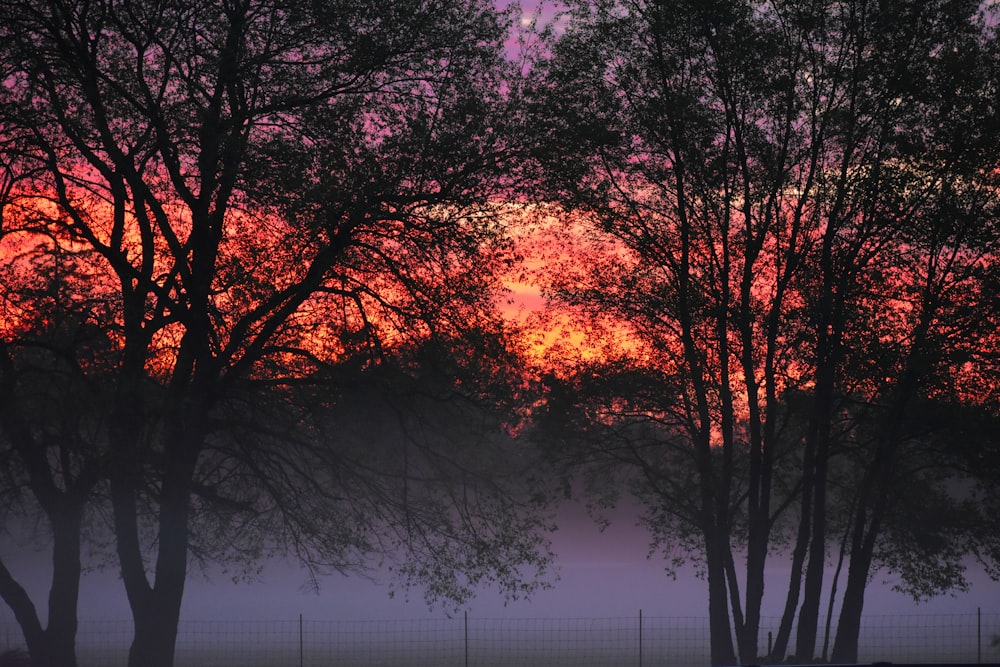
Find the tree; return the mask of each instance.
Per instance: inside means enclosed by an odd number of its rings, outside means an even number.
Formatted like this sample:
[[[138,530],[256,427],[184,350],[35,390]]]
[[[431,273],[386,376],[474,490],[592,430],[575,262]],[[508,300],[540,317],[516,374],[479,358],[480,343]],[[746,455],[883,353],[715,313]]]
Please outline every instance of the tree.
[[[905,273],[892,302],[883,303],[879,313],[866,313],[858,319],[859,329],[852,341],[852,363],[865,363],[867,370],[854,368],[853,379],[864,387],[862,429],[869,429],[864,470],[852,510],[850,540],[850,566],[832,659],[838,660],[856,659],[864,589],[880,550],[899,558],[893,547],[887,549],[880,533],[907,494],[900,492],[900,482],[916,489],[927,485],[909,471],[915,451],[919,458],[929,434],[965,431],[963,426],[942,418],[940,404],[961,406],[973,412],[983,408],[982,397],[956,390],[956,384],[975,376],[979,384],[995,372],[996,310],[992,298],[984,293],[1000,246],[996,219],[996,183],[968,183],[960,173],[942,177],[938,199],[922,210],[926,216],[913,216],[897,247],[897,270]],[[945,526],[965,530],[965,536],[955,538],[969,553],[979,554],[992,533],[991,516],[979,513],[978,506],[952,500],[971,479],[956,484],[947,463],[954,455],[946,449],[934,452],[939,462],[936,489],[928,489],[923,499],[940,498],[939,507],[928,507],[925,514],[946,513],[948,505],[957,506],[962,519]],[[946,572],[960,572],[943,562],[937,573],[927,572],[929,582],[940,582]],[[947,536],[947,529],[927,530],[923,538]],[[922,418],[915,410],[938,414],[939,423]],[[943,164],[956,164],[957,159],[931,154]],[[927,554],[918,540],[913,552]],[[940,124],[949,131],[961,121]],[[879,342],[870,340],[874,331]],[[963,190],[957,197],[954,188]]]
[[[827,552],[829,470],[845,431],[839,419],[848,405],[890,398],[901,408],[918,389],[932,330],[952,333],[935,341],[944,355],[984,340],[982,330],[961,331],[939,320],[937,308],[964,275],[981,290],[980,265],[995,261],[995,195],[988,145],[997,110],[986,100],[992,93],[990,36],[973,3],[578,2],[569,29],[553,46],[553,57],[540,67],[536,92],[543,197],[554,200],[610,248],[604,260],[567,268],[549,287],[554,299],[587,314],[614,314],[643,344],[634,362],[662,378],[662,391],[614,395],[601,418],[617,434],[629,434],[623,422],[657,420],[652,446],[634,461],[643,476],[665,477],[663,451],[686,445],[693,458],[696,504],[665,483],[650,484],[654,519],[684,507],[681,547],[695,530],[708,584],[714,664],[756,660],[765,560],[786,527],[797,524],[786,613],[777,639],[782,653],[797,611],[799,659],[813,658]],[[886,448],[862,468],[886,494],[892,473]],[[851,636],[859,589],[868,579],[850,578],[840,632]],[[888,368],[871,332],[899,343],[903,364]],[[988,231],[974,249],[966,245],[965,213],[974,212],[972,226]],[[881,413],[887,438],[895,442],[900,417]],[[734,554],[745,553],[745,576],[737,577]],[[851,555],[862,571],[867,550]],[[926,232],[936,239],[929,244],[916,239]],[[797,504],[798,522],[785,516]],[[677,534],[669,522],[659,535]],[[990,304],[976,299],[971,311]]]
[[[92,440],[105,387],[101,383],[110,343],[93,320],[88,303],[59,303],[67,294],[67,281],[82,279],[74,258],[42,244],[11,258],[4,276],[7,286],[18,283],[18,273],[29,276],[27,289],[19,295],[5,294],[4,321],[15,330],[6,330],[0,348],[0,450],[4,459],[5,527],[14,532],[20,520],[32,515],[35,503],[50,528],[52,540],[52,577],[46,622],[43,626],[32,600],[4,564],[0,562],[0,593],[21,625],[30,654],[37,665],[74,665],[77,599],[81,571],[81,529],[95,522],[86,515],[101,478],[99,443]],[[53,406],[63,406],[56,414],[51,414]],[[17,344],[5,339],[16,334]]]
[[[346,556],[417,545],[409,570],[439,584],[460,568],[471,581],[494,574],[506,588],[524,589],[517,564],[546,565],[533,520],[485,483],[461,496],[446,475],[434,480],[431,505],[409,493],[408,468],[379,473],[357,457],[337,455],[336,432],[320,445],[306,436],[335,415],[333,389],[315,380],[339,376],[342,395],[399,351],[430,341],[466,342],[459,367],[472,368],[474,356],[499,341],[491,271],[507,252],[490,196],[504,185],[498,175],[509,156],[502,83],[508,69],[499,52],[505,29],[490,4],[454,0],[368,4],[246,1],[210,3],[53,0],[40,3],[11,0],[0,3],[3,136],[24,138],[17,155],[31,176],[19,191],[28,235],[49,236],[59,248],[88,252],[89,274],[69,283],[68,298],[96,289],[103,307],[96,318],[111,345],[97,433],[92,439],[107,486],[117,558],[136,626],[129,665],[170,665],[191,547],[226,553],[226,547],[201,539],[220,522],[210,512],[251,517],[253,527],[238,534],[265,544],[275,529],[305,558],[336,565],[357,564]],[[274,419],[251,439],[234,441],[227,414],[241,420],[262,405]],[[401,489],[401,504],[385,507],[374,492],[363,512],[335,482],[352,491]],[[305,432],[286,428],[311,384],[313,398]],[[466,589],[447,585],[432,592],[460,597]],[[369,509],[384,520],[368,535]],[[452,393],[476,395],[466,384]],[[442,453],[424,460],[441,465]]]

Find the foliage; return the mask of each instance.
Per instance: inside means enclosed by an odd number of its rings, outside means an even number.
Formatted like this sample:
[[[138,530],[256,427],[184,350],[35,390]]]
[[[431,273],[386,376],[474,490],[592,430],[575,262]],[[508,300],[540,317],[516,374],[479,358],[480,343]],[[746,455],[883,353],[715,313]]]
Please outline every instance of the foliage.
[[[531,111],[537,132],[538,198],[556,201],[567,214],[566,230],[584,227],[596,250],[569,271],[545,278],[555,306],[621,321],[641,342],[629,362],[637,375],[661,375],[660,391],[618,381],[620,362],[570,370],[559,380],[573,387],[593,377],[606,379],[605,394],[590,394],[569,420],[583,444],[569,443],[567,458],[629,465],[647,484],[634,490],[649,510],[653,541],[689,548],[694,535],[708,577],[714,663],[734,663],[733,633],[741,661],[756,660],[765,558],[772,549],[793,545],[793,571],[778,645],[780,658],[798,606],[798,658],[813,659],[823,576],[831,535],[843,535],[851,566],[839,628],[850,638],[874,561],[902,574],[907,589],[919,595],[962,584],[957,558],[972,546],[956,547],[950,527],[933,536],[906,528],[921,512],[953,517],[969,506],[929,470],[925,434],[913,433],[913,406],[944,400],[976,405],[978,397],[952,388],[995,386],[996,305],[989,292],[1000,236],[997,222],[995,37],[977,3],[617,2],[575,2],[568,28],[536,70]],[[691,482],[672,488],[649,477],[676,449],[689,451],[690,464],[656,475]],[[833,657],[851,662],[850,640],[838,638]],[[925,556],[941,569],[919,567],[906,551]],[[746,573],[736,574],[736,549],[745,557]],[[953,529],[971,536],[971,525],[954,523]]]
[[[151,3],[13,0],[0,3],[1,143],[11,149],[3,200],[4,284],[4,351],[10,351],[4,382],[27,381],[33,328],[63,335],[78,385],[49,373],[43,381],[69,394],[92,424],[79,449],[97,469],[136,630],[129,664],[170,665],[189,552],[205,562],[233,559],[250,567],[273,551],[294,553],[312,567],[350,568],[379,557],[400,558],[400,572],[429,587],[430,597],[463,600],[478,581],[492,577],[509,593],[532,590],[520,567],[548,566],[538,518],[514,495],[513,472],[502,482],[481,465],[512,446],[502,434],[510,401],[485,399],[495,391],[518,392],[501,367],[512,358],[495,308],[496,272],[509,258],[509,245],[497,214],[512,143],[505,84],[512,70],[499,53],[506,26],[486,2],[190,2],[175,0]],[[448,438],[426,440],[417,418],[454,427]],[[71,622],[59,630],[70,645],[75,628],[75,593],[58,604]],[[35,406],[18,417],[33,430],[48,417]],[[54,461],[50,446],[37,442],[19,453]],[[64,272],[49,285],[35,268]],[[96,381],[101,391],[74,400],[83,387]],[[435,388],[420,384],[438,372]]]

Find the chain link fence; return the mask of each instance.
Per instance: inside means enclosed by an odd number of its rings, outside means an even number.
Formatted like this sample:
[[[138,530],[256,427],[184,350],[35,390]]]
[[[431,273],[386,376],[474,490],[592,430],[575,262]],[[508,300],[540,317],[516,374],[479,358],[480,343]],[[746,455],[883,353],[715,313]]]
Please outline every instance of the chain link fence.
[[[640,612],[633,616],[581,618],[479,618],[471,616],[433,619],[342,621],[300,619],[239,621],[231,620],[187,621],[180,623],[175,667],[595,667],[694,666],[710,664],[708,619],[703,617],[649,616]],[[1000,613],[973,613],[969,614],[867,616],[860,634],[859,662],[931,663],[935,662],[1000,663],[1000,649],[993,642],[1000,634]],[[82,621],[77,640],[80,667],[112,667],[125,664],[132,635],[131,621]],[[0,625],[0,651],[24,646],[20,630],[15,624]],[[777,634],[780,618],[763,618],[759,651],[766,653],[770,634]],[[817,645],[822,648],[822,632]]]

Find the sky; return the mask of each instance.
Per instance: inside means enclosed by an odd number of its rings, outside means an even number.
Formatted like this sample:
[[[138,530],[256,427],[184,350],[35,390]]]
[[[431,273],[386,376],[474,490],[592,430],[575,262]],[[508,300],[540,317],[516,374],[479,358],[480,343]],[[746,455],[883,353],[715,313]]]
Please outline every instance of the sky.
[[[530,29],[532,25],[544,26],[554,22],[557,33],[560,28],[565,25],[566,16],[564,12],[566,5],[562,2],[557,2],[550,0],[527,0],[520,2],[516,0],[495,0],[494,5],[503,12],[512,8],[516,12],[520,12],[514,24],[511,36],[507,39],[504,46],[508,57],[519,62],[522,48],[519,44],[517,36],[520,30]]]

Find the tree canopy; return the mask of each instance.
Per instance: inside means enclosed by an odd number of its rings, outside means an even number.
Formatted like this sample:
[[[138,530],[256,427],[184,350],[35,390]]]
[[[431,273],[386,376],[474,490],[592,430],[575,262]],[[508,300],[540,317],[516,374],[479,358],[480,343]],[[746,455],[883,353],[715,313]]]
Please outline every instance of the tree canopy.
[[[510,445],[500,389],[508,379],[490,363],[507,354],[503,324],[495,313],[496,270],[510,254],[493,200],[503,189],[510,142],[505,83],[511,70],[501,53],[506,24],[489,3],[453,0],[418,2],[132,2],[77,0],[0,2],[0,124],[5,162],[2,238],[5,276],[2,374],[5,456],[18,466],[11,485],[29,487],[55,534],[53,596],[46,630],[16,582],[3,576],[0,591],[19,616],[31,653],[43,664],[72,665],[82,519],[90,506],[109,518],[117,559],[136,625],[130,665],[170,665],[190,552],[199,558],[252,557],[284,545],[309,564],[347,567],[381,557],[401,557],[401,569],[429,586],[429,596],[461,600],[482,578],[494,578],[511,594],[532,589],[521,566],[545,568],[548,561],[538,519],[501,477],[477,464]],[[49,436],[50,406],[31,400],[30,384],[57,385],[76,422]],[[428,379],[433,364],[451,367],[450,383]],[[53,357],[45,370],[33,361],[39,354]],[[511,474],[520,457],[505,456]]]
[[[537,69],[534,104],[541,197],[559,203],[566,217],[612,251],[565,263],[563,272],[543,277],[553,300],[586,316],[616,317],[642,342],[637,353],[554,378],[556,396],[571,396],[553,416],[578,426],[579,461],[594,462],[596,448],[615,469],[630,465],[655,538],[684,554],[697,544],[708,580],[714,664],[756,661],[765,560],[791,530],[794,563],[776,657],[780,658],[797,615],[797,658],[813,660],[824,572],[834,536],[843,529],[850,566],[833,659],[854,662],[864,590],[878,549],[880,563],[901,570],[916,589],[954,584],[954,553],[905,538],[908,489],[925,489],[923,500],[949,498],[949,483],[918,474],[907,452],[928,442],[912,420],[914,405],[965,403],[995,411],[997,309],[989,288],[998,264],[995,23],[975,2],[597,2],[572,3],[569,26]],[[942,569],[913,567],[917,552]],[[954,497],[956,515],[970,508]]]

